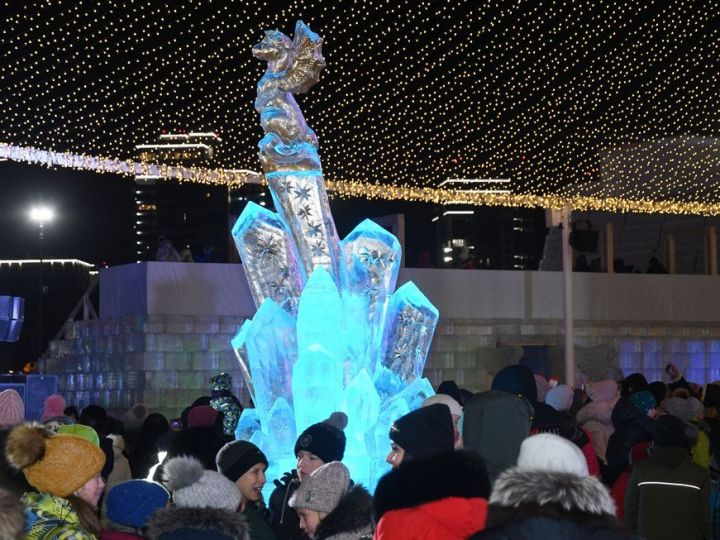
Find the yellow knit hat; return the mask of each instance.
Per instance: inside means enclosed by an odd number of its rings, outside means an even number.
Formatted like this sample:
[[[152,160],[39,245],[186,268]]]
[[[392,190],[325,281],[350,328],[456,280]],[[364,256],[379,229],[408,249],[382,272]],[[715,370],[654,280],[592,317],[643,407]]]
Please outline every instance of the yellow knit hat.
[[[28,483],[40,491],[63,497],[68,496],[83,486],[86,482],[100,474],[105,462],[105,455],[97,445],[80,436],[59,434],[55,434],[38,424],[23,424],[13,429],[8,436],[6,447],[6,455],[10,464],[23,471]]]

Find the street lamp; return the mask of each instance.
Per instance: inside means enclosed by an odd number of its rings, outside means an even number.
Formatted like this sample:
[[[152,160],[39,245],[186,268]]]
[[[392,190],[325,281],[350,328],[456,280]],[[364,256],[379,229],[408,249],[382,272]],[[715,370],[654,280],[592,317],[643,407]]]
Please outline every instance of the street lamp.
[[[39,360],[42,353],[43,333],[43,308],[44,294],[43,269],[43,255],[44,233],[44,226],[46,222],[50,222],[54,217],[54,211],[50,208],[46,206],[38,206],[30,209],[29,215],[30,219],[38,224],[39,242],[39,291],[38,314],[38,348],[37,359]]]

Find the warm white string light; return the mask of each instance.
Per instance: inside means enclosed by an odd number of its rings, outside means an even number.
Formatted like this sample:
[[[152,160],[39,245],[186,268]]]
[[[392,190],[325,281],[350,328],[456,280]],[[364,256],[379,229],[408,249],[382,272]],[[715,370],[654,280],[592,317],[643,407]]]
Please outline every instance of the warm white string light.
[[[650,3],[607,0],[592,2],[466,2],[362,0],[293,0],[277,8],[261,2],[92,2],[88,0],[28,3],[5,1],[0,52],[0,140],[19,146],[132,159],[134,145],[153,142],[162,130],[219,132],[223,140],[216,153],[218,168],[257,169],[256,145],[261,133],[252,103],[263,66],[250,55],[250,47],[268,27],[289,32],[300,17],[325,37],[326,74],[301,106],[321,140],[321,154],[327,179],[355,179],[361,185],[379,186],[373,196],[393,197],[407,189],[427,189],[447,178],[512,178],[512,199],[552,197],[627,201],[626,207],[686,212],[698,205],[706,212],[720,201],[720,153],[698,145],[677,145],[677,140],[716,137],[720,131],[720,109],[715,105],[720,81],[715,62],[720,50],[720,29],[714,24],[719,1]],[[652,147],[629,155],[616,149],[652,140]],[[350,188],[336,190],[343,197],[357,194]],[[619,206],[605,201],[604,209]]]

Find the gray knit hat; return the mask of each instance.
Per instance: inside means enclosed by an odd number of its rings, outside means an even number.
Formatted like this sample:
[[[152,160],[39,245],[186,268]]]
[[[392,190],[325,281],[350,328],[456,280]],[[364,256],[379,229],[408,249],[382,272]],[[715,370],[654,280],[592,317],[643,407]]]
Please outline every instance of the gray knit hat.
[[[308,477],[304,478],[290,499],[289,506],[293,508],[303,508],[326,513],[330,513],[338,504],[349,488],[350,476],[347,467],[340,462],[334,461],[323,465],[317,469]]]
[[[240,505],[242,497],[236,485],[223,475],[215,471],[205,470],[200,462],[194,458],[185,456],[169,459],[163,466],[165,485],[172,495],[174,504],[179,507],[200,508],[212,508],[236,511]]]

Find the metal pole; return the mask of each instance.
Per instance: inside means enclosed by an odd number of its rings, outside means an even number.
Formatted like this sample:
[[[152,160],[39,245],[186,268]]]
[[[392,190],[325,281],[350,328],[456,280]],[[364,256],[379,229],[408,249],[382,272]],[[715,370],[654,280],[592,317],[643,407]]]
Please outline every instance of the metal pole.
[[[40,259],[39,268],[39,291],[38,316],[38,345],[37,360],[39,360],[42,354],[43,328],[43,313],[44,291],[43,268],[43,261],[44,225],[43,221],[39,221],[39,261]]]
[[[570,225],[571,207],[568,203],[563,209],[562,214],[562,244],[563,278],[564,314],[564,342],[565,384],[571,387],[574,386],[575,365],[574,358],[574,341],[573,337],[574,331],[573,317],[572,278],[572,251],[569,244],[570,236]]]

